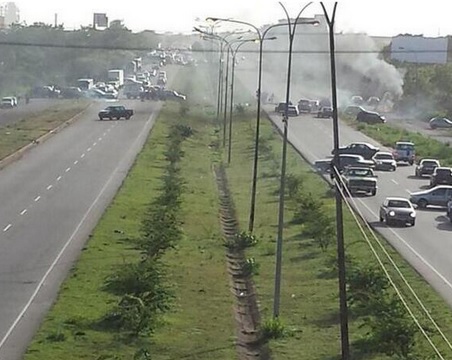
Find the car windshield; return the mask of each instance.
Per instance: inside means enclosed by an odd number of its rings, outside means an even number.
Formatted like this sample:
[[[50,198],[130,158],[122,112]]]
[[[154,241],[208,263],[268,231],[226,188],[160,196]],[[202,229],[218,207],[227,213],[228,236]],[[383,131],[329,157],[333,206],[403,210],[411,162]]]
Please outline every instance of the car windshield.
[[[438,164],[438,162],[431,160],[425,160],[420,163],[424,166],[437,166]]]
[[[389,200],[388,205],[388,207],[395,208],[411,208],[411,204],[407,201],[403,200]]]
[[[376,154],[375,157],[375,159],[384,160],[393,160],[393,156],[390,154]]]
[[[414,149],[414,145],[410,144],[403,143],[401,144],[397,144],[396,147],[397,150],[412,150]]]
[[[372,176],[373,174],[371,170],[369,169],[350,169],[347,173],[348,175],[353,176]]]

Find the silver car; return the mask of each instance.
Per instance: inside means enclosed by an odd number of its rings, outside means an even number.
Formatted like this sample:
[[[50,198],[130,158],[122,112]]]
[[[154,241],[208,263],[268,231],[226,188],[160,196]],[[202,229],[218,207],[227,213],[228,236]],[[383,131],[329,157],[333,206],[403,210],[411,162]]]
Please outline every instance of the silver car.
[[[419,208],[425,208],[430,205],[437,206],[446,207],[448,202],[452,197],[452,185],[440,185],[435,187],[428,190],[411,193],[410,200],[413,204],[417,204]]]
[[[404,225],[409,224],[413,226],[415,225],[416,216],[416,212],[412,204],[409,199],[398,197],[387,197],[384,201],[380,207],[379,216],[380,222],[385,222],[389,226],[396,223],[400,223]]]

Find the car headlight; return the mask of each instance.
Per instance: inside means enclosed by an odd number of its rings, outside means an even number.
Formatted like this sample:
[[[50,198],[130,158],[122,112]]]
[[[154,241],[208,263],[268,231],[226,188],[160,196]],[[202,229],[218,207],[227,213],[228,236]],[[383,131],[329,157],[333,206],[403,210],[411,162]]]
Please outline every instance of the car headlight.
[[[395,216],[395,212],[394,211],[390,211],[389,214],[389,216]]]
[[[410,213],[410,217],[415,218],[416,217],[416,213],[415,212],[411,212],[413,213]]]

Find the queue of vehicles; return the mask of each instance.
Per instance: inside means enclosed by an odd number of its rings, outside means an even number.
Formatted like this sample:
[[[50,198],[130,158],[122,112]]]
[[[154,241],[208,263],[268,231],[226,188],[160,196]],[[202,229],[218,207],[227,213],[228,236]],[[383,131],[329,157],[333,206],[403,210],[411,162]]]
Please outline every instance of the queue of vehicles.
[[[415,225],[416,212],[415,208],[423,209],[432,206],[446,208],[448,217],[452,223],[452,167],[442,166],[438,159],[424,158],[416,162],[415,144],[409,141],[400,141],[395,144],[393,151],[382,151],[374,145],[364,142],[355,142],[338,149],[338,155],[339,165],[337,169],[341,175],[342,183],[348,195],[355,195],[360,194],[374,196],[377,191],[377,178],[373,172],[377,170],[390,171],[395,171],[400,163],[404,162],[409,166],[415,164],[414,176],[418,178],[428,177],[429,183],[427,189],[410,193],[409,198],[386,198],[380,208],[380,221],[389,225],[397,223]],[[329,158],[317,160],[314,165],[319,172],[328,173],[333,172],[333,157],[335,153],[333,149]]]

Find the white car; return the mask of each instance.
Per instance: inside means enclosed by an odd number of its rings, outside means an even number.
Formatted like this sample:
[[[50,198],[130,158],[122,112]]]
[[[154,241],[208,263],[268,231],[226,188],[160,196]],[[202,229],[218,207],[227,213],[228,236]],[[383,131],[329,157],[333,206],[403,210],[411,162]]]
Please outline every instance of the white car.
[[[373,157],[373,159],[375,163],[375,169],[378,170],[384,170],[395,171],[397,167],[397,164],[392,153],[379,151]]]

